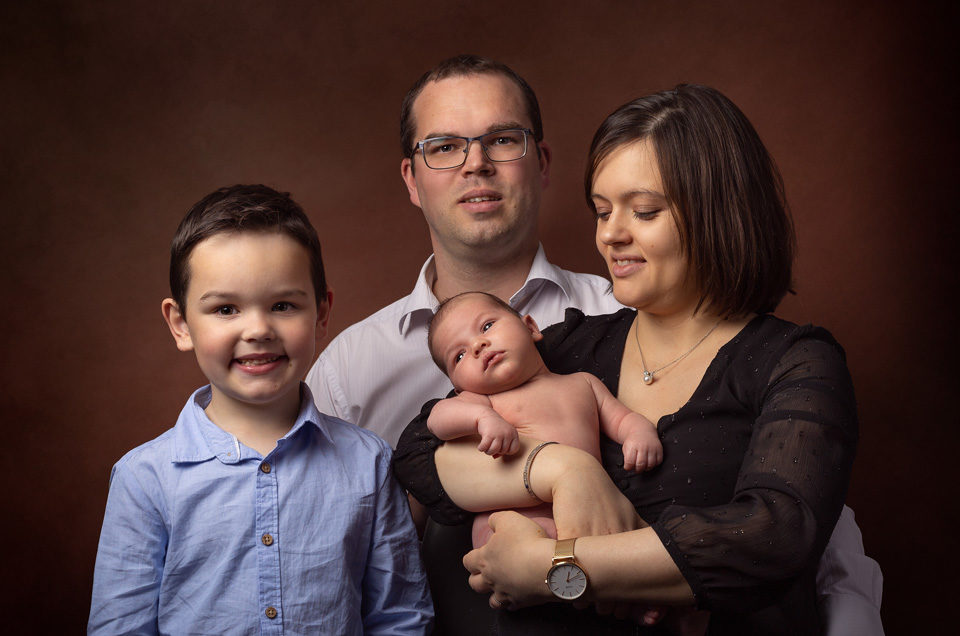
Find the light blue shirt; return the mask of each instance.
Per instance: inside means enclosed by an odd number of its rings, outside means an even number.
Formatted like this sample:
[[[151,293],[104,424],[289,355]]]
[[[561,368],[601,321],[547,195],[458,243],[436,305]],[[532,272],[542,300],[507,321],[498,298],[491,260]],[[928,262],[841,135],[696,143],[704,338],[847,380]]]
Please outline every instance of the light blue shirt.
[[[432,605],[420,559],[418,543],[405,498],[390,471],[391,448],[376,435],[316,411],[309,389],[301,384],[301,409],[294,425],[265,458],[211,422],[203,410],[211,396],[210,387],[199,388],[187,402],[174,428],[127,454],[114,466],[96,564],[88,632],[94,634],[424,634],[432,623]]]

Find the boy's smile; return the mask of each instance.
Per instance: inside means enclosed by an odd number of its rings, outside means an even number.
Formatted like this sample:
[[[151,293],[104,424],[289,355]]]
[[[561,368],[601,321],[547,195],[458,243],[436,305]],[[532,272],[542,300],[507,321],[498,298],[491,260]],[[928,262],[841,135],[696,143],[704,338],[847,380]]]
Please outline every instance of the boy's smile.
[[[308,251],[294,239],[284,234],[269,232],[218,233],[198,243],[190,253],[185,321],[175,310],[170,321],[179,349],[195,351],[199,366],[212,385],[212,397],[206,413],[218,424],[216,414],[254,408],[296,413],[299,408],[299,383],[312,363],[317,339],[324,327],[328,306],[324,302],[318,315]]]

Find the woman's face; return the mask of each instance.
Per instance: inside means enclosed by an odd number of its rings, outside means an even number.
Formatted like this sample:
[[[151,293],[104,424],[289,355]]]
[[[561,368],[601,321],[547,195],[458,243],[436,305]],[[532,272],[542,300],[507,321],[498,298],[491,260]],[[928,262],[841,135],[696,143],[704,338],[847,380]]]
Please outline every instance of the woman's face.
[[[653,314],[670,314],[693,309],[699,297],[689,275],[688,262],[681,250],[679,230],[665,196],[655,155],[649,141],[643,140],[619,147],[600,163],[594,177],[591,194],[597,213],[596,244],[608,267],[613,283],[614,296],[623,304]]]

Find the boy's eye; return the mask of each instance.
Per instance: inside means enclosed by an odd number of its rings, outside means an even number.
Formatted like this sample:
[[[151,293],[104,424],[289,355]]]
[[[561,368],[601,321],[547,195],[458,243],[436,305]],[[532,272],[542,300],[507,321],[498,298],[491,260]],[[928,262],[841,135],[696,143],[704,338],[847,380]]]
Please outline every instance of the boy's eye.
[[[223,305],[216,308],[215,313],[219,315],[224,316],[232,315],[236,313],[236,308],[232,306],[227,305]]]
[[[284,312],[293,310],[295,307],[292,303],[285,301],[281,301],[274,304],[271,311]]]
[[[484,323],[481,329],[481,332],[485,332],[489,330],[493,325],[495,321],[489,321],[485,323]]]

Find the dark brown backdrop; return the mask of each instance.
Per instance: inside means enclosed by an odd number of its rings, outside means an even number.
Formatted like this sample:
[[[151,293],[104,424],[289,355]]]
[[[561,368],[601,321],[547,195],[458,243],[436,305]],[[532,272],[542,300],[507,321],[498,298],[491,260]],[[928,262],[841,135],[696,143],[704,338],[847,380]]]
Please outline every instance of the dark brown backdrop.
[[[189,392],[203,381],[191,356],[178,354],[160,318],[160,299],[165,295],[168,240],[188,206],[218,185],[260,181],[292,192],[318,226],[335,295],[332,333],[407,292],[429,247],[421,214],[408,203],[398,172],[397,116],[402,93],[424,69],[452,53],[477,52],[505,61],[526,76],[540,96],[555,161],[541,226],[550,258],[571,269],[602,273],[580,187],[583,159],[592,132],[606,114],[630,98],[684,81],[707,83],[727,93],[751,118],[782,168],[799,233],[798,295],[783,304],[783,316],[828,326],[847,349],[859,397],[863,436],[849,496],[870,554],[879,560],[886,575],[884,613],[888,634],[918,632],[952,610],[956,508],[949,500],[955,456],[956,325],[949,307],[955,294],[956,66],[950,63],[957,12],[927,3],[727,1],[460,2],[233,2],[9,2],[0,10],[3,269],[6,288],[2,409],[6,476],[4,606],[23,632],[78,632],[86,619],[94,558],[110,467],[125,451],[170,427]]]

